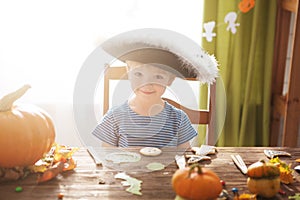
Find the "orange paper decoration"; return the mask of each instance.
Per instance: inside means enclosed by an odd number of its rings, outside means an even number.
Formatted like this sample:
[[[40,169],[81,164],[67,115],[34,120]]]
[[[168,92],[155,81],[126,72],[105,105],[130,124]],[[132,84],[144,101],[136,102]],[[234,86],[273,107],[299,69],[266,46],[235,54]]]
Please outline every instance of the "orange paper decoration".
[[[243,0],[239,3],[239,7],[240,11],[243,11],[241,12],[246,13],[253,8],[255,4],[255,0]]]

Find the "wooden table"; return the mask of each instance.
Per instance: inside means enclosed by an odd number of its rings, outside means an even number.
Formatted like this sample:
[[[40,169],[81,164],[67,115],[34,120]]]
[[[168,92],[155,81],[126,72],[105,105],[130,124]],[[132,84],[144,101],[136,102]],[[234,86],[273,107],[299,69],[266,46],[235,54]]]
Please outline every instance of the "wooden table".
[[[129,170],[127,174],[135,178],[143,181],[142,185],[141,196],[132,194],[125,191],[126,187],[121,184],[121,180],[113,178],[121,170],[100,166],[96,166],[90,154],[85,149],[81,149],[72,156],[77,162],[77,166],[75,170],[70,172],[65,172],[51,181],[39,184],[36,183],[36,175],[33,174],[22,180],[0,183],[0,200],[37,200],[58,199],[58,194],[61,193],[64,195],[63,199],[85,200],[102,199],[116,200],[133,199],[151,199],[155,200],[162,199],[170,199],[174,200],[175,194],[171,186],[171,178],[177,167],[173,158],[168,158],[171,162],[164,170],[151,172],[135,171]],[[226,182],[225,188],[232,197],[231,189],[235,187],[239,189],[240,193],[245,193],[249,192],[246,185],[247,176],[242,174],[231,160],[230,154],[240,154],[248,166],[262,158],[267,159],[262,150],[267,148],[260,147],[217,147],[218,153],[211,156],[211,161],[205,161],[200,164],[213,170],[220,178]],[[278,194],[275,199],[288,199],[288,195],[293,195],[300,191],[299,175],[295,172],[296,182],[289,185],[281,185],[282,190],[286,192],[286,196]],[[282,160],[288,163],[292,163],[292,167],[296,165],[295,159],[300,158],[300,148],[268,148],[269,149],[284,150],[292,154],[292,157],[281,157]],[[159,159],[163,161],[167,159],[166,157],[171,155],[171,149],[170,152],[164,151]],[[24,190],[18,193],[14,191],[17,186],[21,186]],[[136,151],[139,149],[130,149],[130,151]],[[100,185],[101,180],[106,183]],[[145,166],[141,164],[141,169]]]

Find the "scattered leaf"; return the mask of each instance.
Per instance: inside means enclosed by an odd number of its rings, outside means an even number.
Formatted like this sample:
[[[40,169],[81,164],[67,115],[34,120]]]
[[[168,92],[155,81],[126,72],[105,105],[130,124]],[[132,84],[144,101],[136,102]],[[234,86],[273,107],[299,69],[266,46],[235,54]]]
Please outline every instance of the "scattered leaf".
[[[13,180],[17,180],[21,178],[25,178],[28,174],[33,173],[38,173],[38,177],[37,182],[44,182],[53,178],[62,172],[72,170],[76,167],[76,162],[72,159],[73,154],[79,149],[76,147],[70,147],[62,145],[55,143],[47,154],[46,154],[32,166],[24,167],[2,168],[0,166],[0,182],[5,181]]]
[[[57,162],[54,166],[52,166],[45,171],[45,172],[38,176],[37,181],[39,183],[48,181],[52,179],[57,176],[57,175],[63,171],[64,167],[64,163],[63,161],[59,161],[61,162]]]
[[[275,157],[275,158],[270,159],[270,162],[274,164],[279,167],[280,173],[280,181],[285,184],[289,184],[294,182],[294,176],[292,175],[293,171],[291,168],[291,164],[287,164],[287,163],[279,159],[279,157]]]

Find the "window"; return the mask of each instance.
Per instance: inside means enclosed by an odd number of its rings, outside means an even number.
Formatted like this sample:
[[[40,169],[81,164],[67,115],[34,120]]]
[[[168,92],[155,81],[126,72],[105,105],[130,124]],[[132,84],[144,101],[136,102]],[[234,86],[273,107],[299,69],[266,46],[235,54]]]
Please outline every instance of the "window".
[[[153,0],[149,1],[129,0],[105,0],[77,1],[71,0],[61,1],[57,0],[49,1],[30,0],[26,1],[20,0],[16,1],[0,1],[0,20],[1,24],[0,41],[0,96],[17,89],[24,84],[29,84],[33,87],[19,101],[37,104],[49,112],[53,119],[57,130],[57,142],[74,145],[78,145],[79,141],[76,137],[72,113],[73,90],[77,75],[83,63],[90,53],[101,43],[114,35],[130,30],[140,28],[160,28],[169,29],[183,34],[199,43],[201,42],[202,20],[202,8],[203,1],[193,0],[186,1],[182,0]]]

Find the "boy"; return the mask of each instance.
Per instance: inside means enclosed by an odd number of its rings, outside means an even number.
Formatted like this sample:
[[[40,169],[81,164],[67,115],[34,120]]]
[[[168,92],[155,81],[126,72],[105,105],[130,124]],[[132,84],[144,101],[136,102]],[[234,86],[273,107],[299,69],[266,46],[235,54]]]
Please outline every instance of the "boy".
[[[170,86],[175,78],[175,74],[164,69],[162,65],[156,64],[145,64],[128,60],[126,61],[128,68],[128,75],[134,95],[126,102],[120,106],[110,109],[92,133],[103,142],[103,146],[118,146],[122,147],[135,146],[148,146],[161,148],[167,146],[177,146],[181,148],[186,148],[190,147],[189,141],[198,134],[197,133],[191,124],[188,117],[183,111],[172,106],[161,98],[165,91],[167,86]]]
[[[208,54],[199,46],[187,38],[181,35],[171,31],[160,29],[140,29],[121,34],[103,43],[101,47],[105,52],[122,61],[127,63],[128,67],[128,75],[134,94],[129,100],[120,106],[112,108],[108,111],[101,121],[94,130],[93,134],[103,142],[103,146],[116,146],[120,147],[139,146],[161,147],[168,146],[176,146],[184,148],[189,147],[189,141],[198,134],[191,125],[190,120],[184,112],[163,101],[161,97],[167,86],[170,86],[175,77],[184,78],[196,78],[203,83],[213,83],[218,75],[217,61],[214,56]]]

